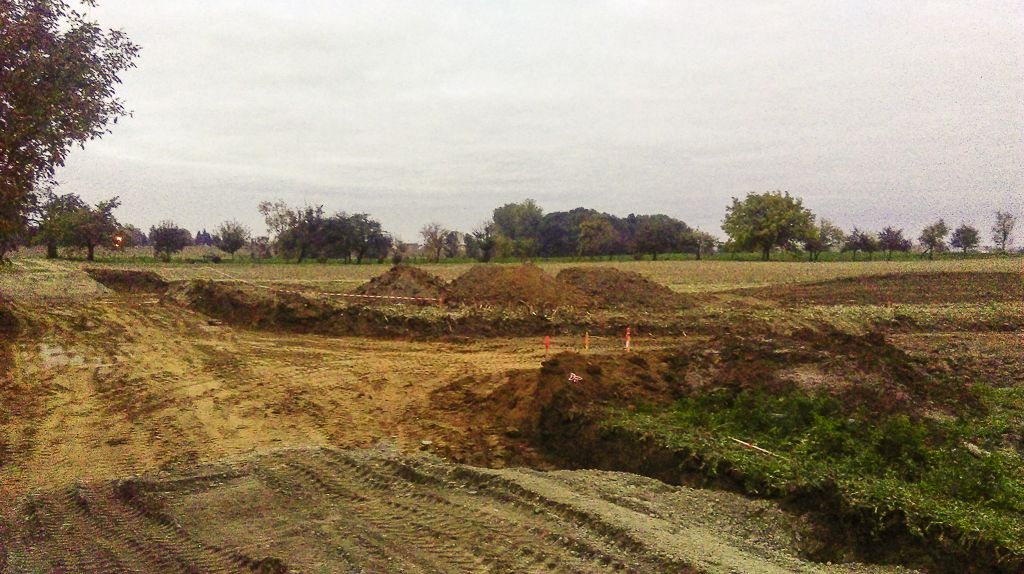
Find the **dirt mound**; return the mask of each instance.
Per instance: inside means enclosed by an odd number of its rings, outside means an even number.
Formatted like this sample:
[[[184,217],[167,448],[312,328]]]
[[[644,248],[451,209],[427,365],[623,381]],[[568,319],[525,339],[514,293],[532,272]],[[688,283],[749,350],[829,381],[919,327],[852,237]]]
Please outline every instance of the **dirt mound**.
[[[666,286],[651,280],[638,273],[624,271],[611,267],[574,267],[561,270],[556,277],[559,281],[573,286],[593,299],[599,306],[610,307],[661,309],[678,308],[686,304],[684,297],[674,292]]]
[[[341,336],[355,335],[377,337],[420,337],[533,335],[551,332],[552,322],[544,317],[523,312],[501,315],[485,310],[472,310],[462,313],[439,312],[435,307],[380,307],[357,304],[347,305],[328,298],[311,296],[293,292],[262,289],[244,284],[203,280],[174,284],[167,293],[170,300],[230,324],[256,329]]]
[[[624,355],[591,356],[569,353],[554,356],[538,370],[508,373],[503,379],[463,380],[434,392],[431,403],[443,411],[471,413],[467,426],[473,432],[460,438],[475,446],[464,451],[468,462],[487,465],[526,464],[633,472],[674,484],[706,485],[786,500],[786,494],[728,459],[686,443],[666,443],[648,427],[630,426],[698,396],[731,404],[724,397],[774,396],[765,425],[783,424],[778,404],[790,404],[777,397],[805,397],[795,413],[816,399],[843,406],[834,416],[838,421],[861,420],[871,424],[952,416],[955,411],[975,411],[978,401],[969,389],[950,383],[876,333],[863,336],[848,335],[822,326],[787,335],[729,335],[685,344],[676,349]],[[878,554],[907,552],[909,563],[949,560],[954,566],[936,572],[967,571],[956,567],[975,560],[954,544],[933,544],[939,530],[924,537],[911,536],[909,526],[896,515],[881,519],[859,507],[818,505],[820,501],[838,493],[828,483],[821,492],[800,490],[793,507],[808,513],[809,525],[825,534],[830,548],[804,547],[833,561],[832,552],[848,557],[873,556],[867,549],[885,547]],[[996,563],[997,551],[976,558],[976,564]],[[984,571],[1003,572],[1015,571],[1012,566]],[[844,523],[856,533],[844,537]]]
[[[474,267],[451,283],[449,287],[452,301],[468,305],[513,307],[524,306],[535,312],[550,312],[561,307],[585,307],[593,303],[590,298],[573,286],[561,282],[534,265],[528,264],[519,266],[481,265]]]
[[[405,265],[396,265],[385,273],[372,279],[355,290],[354,294],[365,295],[377,297],[398,297],[432,299],[445,299],[447,295],[446,283],[438,277],[422,269]],[[366,302],[380,301],[367,297]],[[421,303],[433,303],[433,301],[421,301]],[[399,302],[404,300],[390,300]]]
[[[1024,281],[1020,273],[1004,272],[941,272],[937,273],[904,273],[846,278],[805,284],[783,285],[733,291],[736,293],[779,302],[785,305],[825,305],[946,304],[994,302],[1018,302],[1024,300]]]
[[[155,272],[149,271],[125,269],[90,268],[83,270],[94,280],[115,291],[133,293],[162,293],[166,291],[169,284]]]

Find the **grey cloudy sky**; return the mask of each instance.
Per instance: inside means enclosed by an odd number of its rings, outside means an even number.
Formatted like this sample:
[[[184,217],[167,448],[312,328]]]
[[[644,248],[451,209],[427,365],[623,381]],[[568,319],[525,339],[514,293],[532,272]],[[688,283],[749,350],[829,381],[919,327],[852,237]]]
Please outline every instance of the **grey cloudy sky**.
[[[321,203],[329,210],[368,211],[407,241],[430,219],[465,231],[487,218],[495,205],[532,196],[549,212],[583,205],[618,214],[664,212],[717,234],[729,197],[773,189],[790,190],[820,214],[846,226],[878,228],[893,221],[915,231],[928,219],[969,220],[988,228],[995,208],[1024,209],[1024,4],[1014,1],[672,2],[655,0],[355,2],[332,0],[103,0],[93,13],[103,26],[122,28],[144,48],[137,68],[126,75],[121,93],[135,114],[102,140],[74,152],[60,176],[64,189],[94,200],[120,195],[122,219],[145,228],[167,217],[195,230],[233,217],[263,231],[255,205],[265,199]]]

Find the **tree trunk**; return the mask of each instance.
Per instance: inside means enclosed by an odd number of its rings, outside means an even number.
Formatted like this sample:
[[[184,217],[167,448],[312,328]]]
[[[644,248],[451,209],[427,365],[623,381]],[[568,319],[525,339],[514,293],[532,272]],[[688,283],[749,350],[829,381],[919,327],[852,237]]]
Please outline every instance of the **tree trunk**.
[[[91,262],[94,261],[94,257],[95,245],[91,244],[87,245],[87,260]]]
[[[769,261],[770,259],[770,252],[771,248],[769,245],[768,247],[764,247],[762,253],[762,260],[765,261]]]
[[[702,251],[700,247],[698,247],[696,251],[696,260],[699,261],[702,259]]]
[[[57,243],[54,241],[48,241],[46,247],[47,247],[46,256],[47,259],[56,259],[58,256]]]

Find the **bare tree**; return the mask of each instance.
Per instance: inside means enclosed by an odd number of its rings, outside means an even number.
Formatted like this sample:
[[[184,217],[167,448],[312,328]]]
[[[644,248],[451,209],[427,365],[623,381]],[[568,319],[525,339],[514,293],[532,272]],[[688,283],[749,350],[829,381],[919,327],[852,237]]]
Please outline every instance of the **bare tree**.
[[[1009,212],[997,211],[995,215],[996,221],[992,228],[992,238],[997,247],[1005,254],[1008,246],[1013,243],[1013,232],[1018,218]]]
[[[424,242],[424,247],[432,253],[434,262],[438,262],[445,247],[445,240],[449,231],[440,224],[432,221],[421,229],[420,234]]]

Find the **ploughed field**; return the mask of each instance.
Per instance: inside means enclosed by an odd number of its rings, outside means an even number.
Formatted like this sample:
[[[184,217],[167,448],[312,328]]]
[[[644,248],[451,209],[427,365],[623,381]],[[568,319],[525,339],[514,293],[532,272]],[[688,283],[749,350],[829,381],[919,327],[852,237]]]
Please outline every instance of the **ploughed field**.
[[[625,275],[592,272],[599,264],[556,265],[449,284],[468,269],[434,265],[441,282],[398,273],[364,292],[441,294],[445,305],[333,298],[388,270],[382,266],[153,266],[152,276],[109,277],[71,263],[27,259],[0,274],[0,572],[895,572],[907,567],[935,571],[1011,572],[1020,565],[1023,534],[1009,517],[1020,503],[1021,417],[1024,315],[1018,259],[910,264],[800,264],[789,271],[761,264],[718,262],[617,263]],[[894,455],[908,496],[871,499],[861,489],[812,490],[829,480],[780,463],[833,450],[798,450],[790,439],[818,440],[820,427],[793,423],[809,412],[839,440],[870,441],[880,438],[861,429],[906,420],[915,451]],[[962,456],[984,462],[954,489],[971,489],[981,480],[1003,480],[1007,487],[966,496],[934,492],[947,486],[927,467]],[[920,522],[875,524],[858,514],[863,503],[889,503]],[[965,543],[982,550],[974,561],[954,543],[935,545],[935,535],[954,540],[963,527],[983,532]],[[873,529],[910,550],[868,553]],[[751,411],[767,411],[761,428],[735,422]],[[622,351],[621,331],[634,325],[633,353]],[[956,443],[927,435],[956,427]],[[849,460],[891,461],[851,449]],[[847,428],[828,428],[830,418],[861,421]],[[936,516],[942,504],[971,511]],[[828,400],[864,408],[837,411]],[[693,418],[689,413],[703,409],[720,417]],[[509,294],[496,289],[517,280]],[[844,524],[856,535],[837,535]]]

